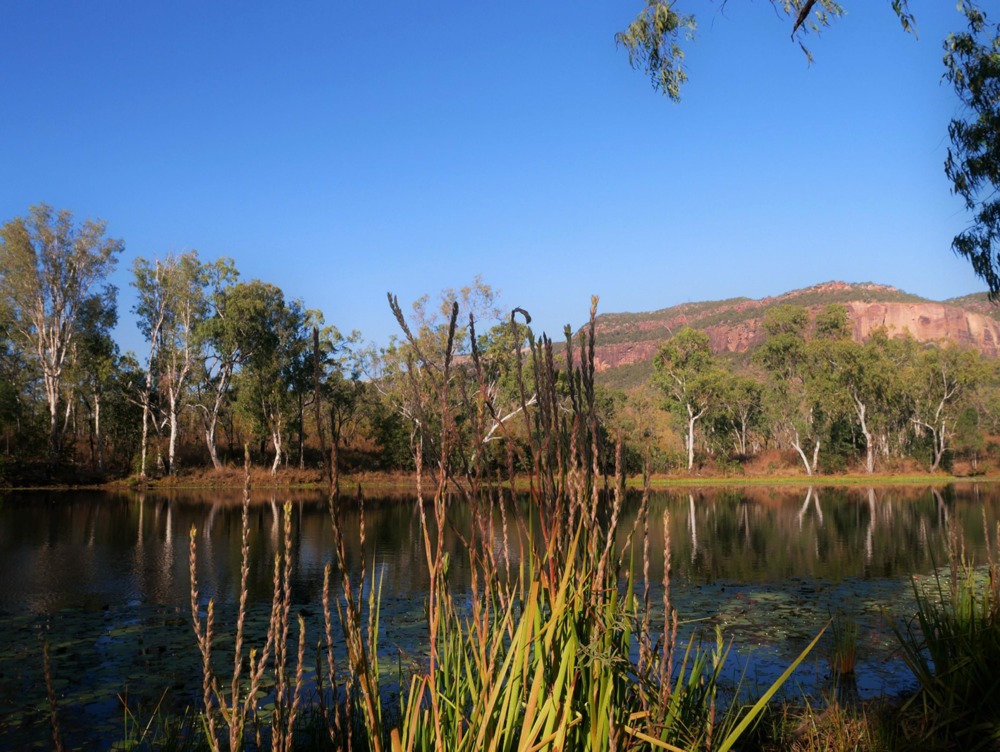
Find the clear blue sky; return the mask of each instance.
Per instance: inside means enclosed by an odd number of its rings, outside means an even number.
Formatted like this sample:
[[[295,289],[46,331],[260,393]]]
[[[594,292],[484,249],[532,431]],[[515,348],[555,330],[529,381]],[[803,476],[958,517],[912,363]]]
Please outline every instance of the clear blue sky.
[[[506,307],[523,306],[552,336],[585,320],[591,294],[599,294],[603,312],[653,310],[686,301],[775,294],[831,279],[882,282],[937,300],[985,289],[967,263],[953,256],[949,241],[968,219],[943,175],[948,121],[958,112],[955,98],[941,78],[942,39],[962,24],[953,2],[911,0],[920,39],[903,34],[887,0],[845,0],[849,15],[811,43],[812,66],[789,36],[790,22],[765,2],[687,0],[681,7],[699,14],[698,39],[688,50],[689,83],[678,106],[654,92],[612,38],[642,8],[642,0],[372,3],[349,0],[164,2],[9,0],[0,5],[0,113],[0,222],[21,215],[38,201],[108,221],[109,235],[124,238],[127,248],[114,282],[121,288],[119,342],[142,353],[128,283],[132,261],[196,248],[204,259],[232,256],[245,279],[262,278],[324,313],[328,322],[381,343],[396,331],[384,297],[391,290],[403,301],[468,283],[477,273],[500,290]]]

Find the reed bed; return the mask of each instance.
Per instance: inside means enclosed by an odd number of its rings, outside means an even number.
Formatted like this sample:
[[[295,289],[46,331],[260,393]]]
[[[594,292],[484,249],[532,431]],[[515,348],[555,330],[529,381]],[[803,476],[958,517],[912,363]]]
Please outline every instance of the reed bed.
[[[923,719],[921,734],[924,739],[954,740],[965,749],[979,749],[996,744],[1000,738],[1000,562],[997,557],[1000,546],[1000,522],[992,532],[984,516],[983,524],[986,537],[987,563],[979,568],[967,559],[963,541],[956,526],[952,525],[950,541],[950,557],[946,582],[936,574],[931,590],[922,590],[913,582],[917,606],[916,623],[896,631],[906,662],[919,682],[920,690],[906,705],[918,710]]]
[[[707,647],[693,640],[678,646],[678,616],[670,600],[669,520],[665,518],[663,542],[649,540],[647,477],[637,520],[629,530],[618,530],[625,490],[621,440],[607,434],[600,422],[594,388],[595,297],[588,328],[575,340],[567,328],[562,356],[545,336],[537,341],[516,319],[520,309],[511,315],[511,327],[527,335],[527,344],[515,343],[505,362],[516,383],[505,404],[499,401],[494,367],[477,349],[474,319],[460,331],[456,304],[436,357],[420,332],[414,335],[394,298],[389,298],[410,354],[406,375],[417,478],[417,510],[430,586],[426,603],[427,659],[388,682],[378,656],[380,582],[373,582],[374,561],[352,578],[347,565],[336,484],[331,483],[330,516],[339,586],[328,564],[323,585],[323,629],[315,650],[318,708],[309,725],[321,724],[323,744],[335,749],[393,750],[729,750],[748,732],[779,686],[815,644],[815,640],[754,706],[745,709],[732,697],[720,703],[720,678],[729,651],[721,634]],[[203,712],[206,739],[212,748],[292,750],[301,698],[306,635],[300,617],[297,650],[290,650],[290,514],[285,509],[284,553],[275,557],[271,622],[263,646],[247,650],[242,636],[246,602],[248,480],[243,513],[243,563],[231,678],[225,686],[213,671],[214,605],[199,610],[194,531],[191,540],[191,610],[204,673]],[[449,581],[450,558],[443,543],[448,533],[460,536],[469,561],[472,587],[457,595]],[[265,716],[257,709],[265,670],[273,675],[273,710]],[[451,530],[448,513],[456,504],[473,513],[471,531]],[[513,497],[515,468],[527,476],[528,508]],[[397,708],[386,707],[383,689],[391,681],[402,687]],[[663,544],[664,571],[650,572],[650,547]],[[471,344],[471,356],[456,362],[456,341],[464,335]],[[339,627],[346,645],[346,661],[335,656],[333,632]],[[662,592],[662,604],[651,603],[655,577]],[[361,545],[366,546],[362,511]]]

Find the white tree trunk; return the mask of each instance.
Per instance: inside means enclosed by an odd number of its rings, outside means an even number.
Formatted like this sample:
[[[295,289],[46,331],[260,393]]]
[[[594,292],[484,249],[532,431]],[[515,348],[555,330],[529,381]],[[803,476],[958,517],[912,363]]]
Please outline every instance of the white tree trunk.
[[[177,397],[175,393],[171,392],[169,402],[170,406],[169,413],[169,441],[168,450],[167,471],[170,476],[175,474],[175,465],[177,438],[179,429],[178,422]]]
[[[275,451],[275,457],[271,469],[271,477],[275,476],[280,465],[283,453],[283,446],[280,426],[279,424],[276,428],[272,429],[271,433]]]
[[[101,409],[101,398],[100,394],[95,392],[93,397],[94,407],[94,413],[93,417],[98,469],[104,471],[103,440],[101,433],[100,413]]]
[[[811,466],[808,458],[805,453],[801,443],[799,435],[795,430],[792,444],[802,460],[808,476],[813,475],[814,469],[818,456],[819,446],[819,442],[816,443],[814,454],[813,465]]]
[[[687,468],[689,472],[693,469],[694,450],[694,432],[695,418],[690,415],[690,407],[689,409],[689,416],[687,436],[687,445],[688,457]]]
[[[874,472],[874,439],[867,425],[866,418],[866,406],[856,395],[852,394],[852,399],[855,405],[856,413],[858,417],[861,430],[866,442],[866,470],[869,475]]]
[[[215,436],[217,421],[217,414],[212,414],[206,421],[205,437],[206,443],[213,466],[217,470],[221,469],[222,465],[218,457],[216,445]]]

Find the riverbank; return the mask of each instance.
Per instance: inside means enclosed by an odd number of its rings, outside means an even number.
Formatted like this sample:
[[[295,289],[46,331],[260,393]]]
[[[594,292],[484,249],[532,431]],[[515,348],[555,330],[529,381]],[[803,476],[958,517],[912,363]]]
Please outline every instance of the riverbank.
[[[653,489],[779,486],[791,488],[859,486],[944,486],[953,484],[988,483],[1000,482],[1000,471],[978,474],[951,474],[908,471],[904,473],[850,473],[806,475],[801,473],[759,474],[681,473],[653,475],[649,482]],[[141,480],[136,477],[107,480],[81,477],[80,482],[73,482],[12,484],[0,490],[10,491],[29,490],[93,490],[116,491],[140,489],[163,490],[242,489],[245,479],[244,469],[234,467],[217,470],[183,470],[177,475]],[[340,479],[340,491],[345,497],[359,493],[370,495],[405,493],[414,494],[418,487],[415,473],[393,473],[365,472],[342,475]],[[325,491],[329,485],[320,470],[281,469],[275,476],[265,469],[252,470],[252,485],[258,489],[281,489],[311,491]],[[641,488],[644,482],[642,476],[629,476],[625,485],[630,488]],[[527,476],[520,476],[515,481],[517,486],[527,489]]]

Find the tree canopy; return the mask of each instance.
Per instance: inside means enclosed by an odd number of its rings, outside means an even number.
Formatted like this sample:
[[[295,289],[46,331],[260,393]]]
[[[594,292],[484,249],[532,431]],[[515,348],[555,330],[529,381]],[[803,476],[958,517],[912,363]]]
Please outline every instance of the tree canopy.
[[[1000,24],[991,23],[981,4],[975,0],[958,0],[957,9],[968,26],[963,32],[949,34],[944,41],[944,79],[951,84],[962,107],[959,115],[952,119],[948,129],[951,144],[944,167],[954,193],[963,199],[972,219],[969,226],[954,237],[952,249],[969,260],[976,274],[986,282],[992,300],[1000,299]],[[616,42],[627,50],[631,66],[647,73],[654,88],[678,103],[688,76],[684,61],[684,44],[693,40],[697,29],[697,16],[685,12],[681,0],[647,0],[643,10],[624,30],[616,34]],[[791,38],[797,41],[811,61],[811,55],[805,41],[806,35],[821,31],[846,12],[842,4],[833,0],[770,0],[772,7],[789,18]],[[915,33],[916,21],[906,0],[889,0],[889,4],[906,32]]]

